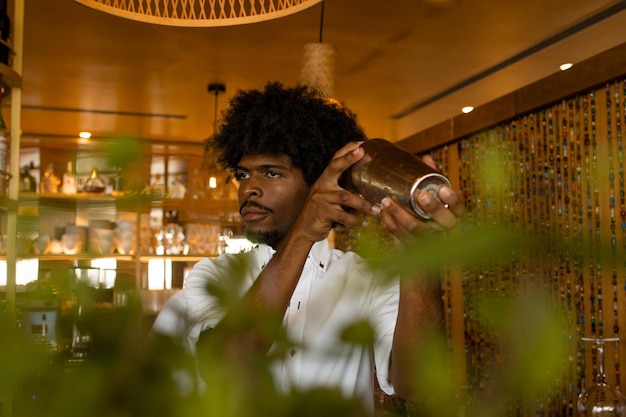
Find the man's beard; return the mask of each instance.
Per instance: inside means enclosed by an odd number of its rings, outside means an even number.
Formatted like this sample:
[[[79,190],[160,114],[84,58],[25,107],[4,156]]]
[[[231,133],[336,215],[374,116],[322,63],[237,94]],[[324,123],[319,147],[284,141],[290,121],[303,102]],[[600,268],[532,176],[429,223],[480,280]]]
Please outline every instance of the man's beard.
[[[247,230],[246,233],[247,239],[254,243],[266,244],[272,246],[282,237],[282,233],[276,230],[264,231],[253,231]]]
[[[254,243],[266,244],[272,246],[280,241],[285,233],[281,231],[276,229],[267,231],[252,231],[248,229],[246,232],[246,236],[248,240]],[[261,204],[255,201],[245,201],[240,207],[239,211],[240,215],[242,211],[245,207],[255,207],[264,210],[269,213],[273,213],[272,209]]]

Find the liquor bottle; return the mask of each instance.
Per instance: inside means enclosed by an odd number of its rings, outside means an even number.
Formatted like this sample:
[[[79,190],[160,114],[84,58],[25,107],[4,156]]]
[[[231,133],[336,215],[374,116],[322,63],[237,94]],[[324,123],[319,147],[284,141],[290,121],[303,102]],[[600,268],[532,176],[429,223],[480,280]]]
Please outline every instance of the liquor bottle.
[[[106,183],[99,174],[97,167],[93,167],[89,176],[86,180],[83,186],[83,191],[87,193],[91,193],[98,194],[104,193],[106,188]]]
[[[29,165],[25,165],[20,175],[20,191],[25,192],[36,192],[36,180],[30,173]]]
[[[77,192],[76,177],[73,171],[72,161],[67,161],[67,169],[62,178],[62,185],[61,192],[64,194],[76,194]]]
[[[56,194],[58,193],[58,188],[60,184],[59,178],[54,174],[53,164],[49,163],[41,179],[40,189],[41,193]]]
[[[173,199],[183,199],[185,195],[186,191],[186,186],[184,185],[183,180],[180,174],[176,174],[174,179],[171,184],[169,190],[169,197]]]
[[[165,192],[165,185],[163,177],[163,175],[159,173],[158,173],[154,175],[154,180],[152,183],[149,188],[150,192],[151,195],[156,198],[164,198],[166,193]]]
[[[117,168],[116,173],[110,178],[110,182],[111,194],[115,196],[119,196],[124,194],[126,190],[125,189],[126,186],[125,181],[124,172],[123,174],[122,168]]]

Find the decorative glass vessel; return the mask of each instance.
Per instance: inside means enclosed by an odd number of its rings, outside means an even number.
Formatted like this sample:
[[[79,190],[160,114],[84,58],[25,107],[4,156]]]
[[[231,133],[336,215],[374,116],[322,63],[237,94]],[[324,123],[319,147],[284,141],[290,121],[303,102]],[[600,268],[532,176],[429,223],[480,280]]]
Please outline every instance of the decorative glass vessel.
[[[97,167],[93,167],[89,176],[86,180],[83,186],[83,191],[87,193],[91,193],[98,194],[104,193],[106,188],[106,183],[99,174]]]
[[[577,404],[578,415],[582,417],[620,417],[626,415],[626,398],[617,390],[609,386],[606,381],[606,375],[604,369],[604,342],[617,341],[617,338],[583,338],[582,340],[588,342],[593,342],[597,355],[598,371],[594,379],[594,384],[588,387],[580,394]]]

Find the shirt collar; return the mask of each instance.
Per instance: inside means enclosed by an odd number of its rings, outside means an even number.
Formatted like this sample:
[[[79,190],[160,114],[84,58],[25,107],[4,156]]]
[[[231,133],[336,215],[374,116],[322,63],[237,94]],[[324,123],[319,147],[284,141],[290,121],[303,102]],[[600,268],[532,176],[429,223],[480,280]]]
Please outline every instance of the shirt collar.
[[[315,243],[309,253],[309,259],[319,268],[323,271],[326,271],[331,258],[332,253],[332,249],[327,239]]]
[[[326,271],[332,255],[332,249],[327,239],[314,243],[307,258],[323,271]],[[264,244],[259,244],[256,249],[260,255],[257,257],[259,264],[259,269],[263,269],[267,263],[275,253],[275,251],[271,246]]]

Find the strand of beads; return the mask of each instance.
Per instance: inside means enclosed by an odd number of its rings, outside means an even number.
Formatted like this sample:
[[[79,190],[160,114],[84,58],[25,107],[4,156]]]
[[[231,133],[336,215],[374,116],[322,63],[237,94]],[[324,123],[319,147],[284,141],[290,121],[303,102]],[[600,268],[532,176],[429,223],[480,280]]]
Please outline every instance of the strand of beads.
[[[571,247],[570,196],[568,161],[569,149],[567,114],[567,107],[564,99],[561,103],[555,105],[556,147],[556,177],[558,210],[563,222],[560,235],[561,243],[560,273],[565,281],[565,298],[563,302],[567,319],[568,362],[566,372],[566,382],[563,386],[562,405],[565,410],[573,410],[573,397],[575,376],[577,340],[577,325],[578,317],[574,306],[572,276],[570,261],[572,256]]]
[[[596,109],[595,92],[591,91],[589,95],[590,99],[591,153],[591,175],[593,187],[592,194],[593,198],[592,202],[593,206],[593,221],[591,228],[593,234],[592,253],[590,254],[591,260],[591,264],[596,267],[592,272],[595,278],[596,284],[597,308],[597,333],[600,337],[604,337],[603,316],[604,307],[603,300],[602,273],[601,247],[602,243],[601,239],[600,208],[600,197],[598,167],[598,148],[596,122]]]
[[[575,216],[573,238],[572,242],[583,242],[583,227],[584,223],[583,200],[582,166],[583,144],[580,117],[580,99],[577,97],[568,101],[568,113],[570,137],[573,144],[575,159],[575,169],[571,169],[571,181],[575,186],[575,192],[572,193],[573,201],[572,207],[574,216]],[[586,314],[584,269],[584,251],[581,250],[580,245],[576,245],[574,251],[574,268],[576,279],[577,300],[576,304],[577,310],[577,335],[582,336],[585,332],[586,320]],[[580,337],[578,338],[577,361],[577,392],[581,392],[584,388],[585,364],[584,357],[585,349],[584,344],[580,343]]]
[[[608,173],[609,195],[608,195],[610,227],[610,255],[611,281],[613,308],[613,321],[612,330],[616,345],[616,352],[618,351],[619,335],[618,295],[617,284],[618,277],[617,262],[616,207],[615,186],[615,167],[613,137],[613,124],[619,117],[619,104],[618,85],[616,81],[614,84],[607,83],[605,88],[606,102],[606,126]],[[616,371],[616,380],[618,377],[619,372],[617,369],[619,365],[618,355],[615,355]],[[615,101],[615,106],[612,105],[612,96]]]
[[[621,251],[622,254],[626,253],[626,199],[624,175],[624,158],[622,125],[626,120],[626,80],[621,80],[621,106],[618,104],[620,95],[620,89],[617,84],[615,93],[616,101],[616,138],[618,166],[619,186],[620,210],[622,240]],[[619,390],[621,386],[621,373],[619,352],[622,351],[619,347],[619,342],[616,343],[615,356],[616,386]],[[622,274],[624,281],[624,288],[626,291],[626,262],[624,262],[624,267]],[[615,335],[619,334],[619,309],[618,311],[618,324],[614,329]],[[626,313],[622,303],[622,315],[626,315]]]
[[[575,362],[578,337],[575,337],[577,316],[574,309],[572,294],[572,280],[570,264],[571,253],[570,248],[571,237],[570,232],[569,187],[568,169],[567,165],[568,157],[568,133],[566,113],[567,108],[564,100],[553,107],[553,115],[551,119],[553,131],[553,145],[551,149],[553,169],[556,205],[553,211],[557,218],[556,225],[558,229],[554,232],[557,243],[557,271],[559,284],[560,302],[565,316],[568,352],[565,383],[561,388],[561,401],[562,409],[568,410],[573,408],[573,398],[571,394],[574,389],[573,382],[575,378]]]

